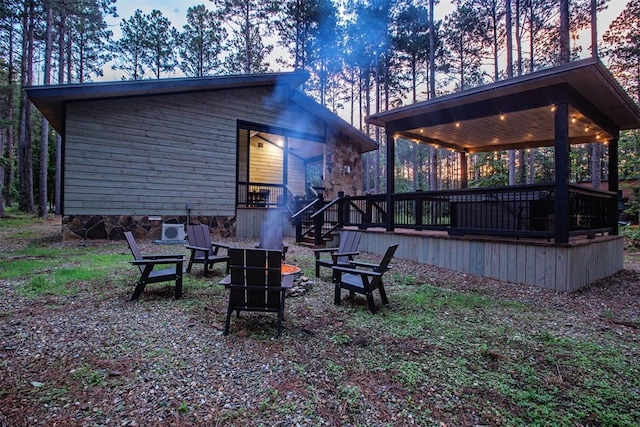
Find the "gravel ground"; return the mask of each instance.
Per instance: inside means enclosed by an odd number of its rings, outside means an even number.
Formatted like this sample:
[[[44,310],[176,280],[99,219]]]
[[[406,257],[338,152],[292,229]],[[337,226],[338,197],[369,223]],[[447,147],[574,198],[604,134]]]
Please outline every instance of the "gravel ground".
[[[349,314],[333,306],[333,288],[327,281],[312,279],[313,286],[305,295],[287,299],[285,330],[280,339],[271,338],[275,330],[275,315],[251,314],[232,320],[230,337],[221,335],[226,309],[226,293],[214,283],[223,276],[218,266],[210,288],[194,293],[186,282],[184,299],[173,302],[171,287],[152,287],[136,302],[127,301],[132,289],[116,281],[105,283],[103,289],[86,288],[72,296],[48,296],[30,300],[17,293],[18,281],[0,281],[0,426],[45,425],[92,425],[143,426],[166,425],[411,425],[411,417],[401,411],[402,392],[384,384],[385,376],[364,370],[358,380],[364,395],[374,398],[357,404],[358,414],[337,398],[332,373],[318,362],[327,359],[357,364],[357,353],[336,353],[325,345],[348,319]],[[640,303],[640,255],[630,252],[625,258],[625,269],[614,277],[569,295],[532,287],[494,281],[399,260],[393,263],[396,271],[408,271],[432,285],[464,292],[478,292],[484,296],[524,302],[540,309],[553,308],[567,314],[578,325],[590,323],[637,333]],[[311,258],[311,250],[291,243],[287,259],[293,263]],[[354,345],[366,347],[370,338],[363,336],[355,338]],[[4,241],[3,250],[14,249],[23,241]],[[122,242],[112,245],[115,252],[126,253],[126,244]],[[603,319],[603,311],[616,312],[615,318]],[[384,395],[385,406],[370,403]],[[225,243],[247,246],[250,242],[238,240]]]

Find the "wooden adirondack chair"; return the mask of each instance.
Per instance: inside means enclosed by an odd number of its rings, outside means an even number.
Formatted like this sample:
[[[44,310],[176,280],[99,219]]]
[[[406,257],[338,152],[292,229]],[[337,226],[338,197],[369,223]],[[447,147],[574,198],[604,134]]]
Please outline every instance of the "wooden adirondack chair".
[[[365,294],[369,309],[374,314],[377,310],[373,295],[373,291],[378,289],[383,304],[388,304],[388,300],[383,283],[383,276],[389,269],[389,265],[399,244],[389,246],[381,261],[377,264],[360,262],[352,262],[353,267],[346,267],[338,266],[332,267],[335,273],[335,288],[334,303],[338,306],[341,302],[341,290],[345,289],[350,291],[352,298],[355,293]]]
[[[346,267],[351,265],[352,259],[360,253],[357,252],[362,233],[355,231],[350,231],[346,230],[341,232],[339,247],[337,248],[322,248],[314,250],[315,260],[315,271],[316,277],[320,277],[320,266],[328,267],[341,266]],[[329,254],[331,258],[321,257],[325,254]]]
[[[168,281],[175,281],[174,299],[180,299],[182,295],[182,282],[184,255],[166,254],[142,255],[135,239],[132,233],[128,231],[124,233],[134,259],[131,263],[139,267],[141,274],[133,294],[130,300],[136,300],[143,292],[147,284]],[[174,264],[174,267],[157,270],[153,269],[158,265],[162,266]]]
[[[191,251],[187,271],[189,273],[194,263],[204,264],[204,275],[206,276],[216,263],[226,263],[226,272],[228,272],[228,265],[229,257],[220,253],[220,249],[228,249],[228,246],[212,242],[208,225],[203,224],[198,225],[191,225],[187,226],[187,237],[188,243],[184,246]]]
[[[276,312],[278,317],[278,337],[282,331],[282,322],[284,318],[284,304],[285,290],[282,286],[281,268],[282,264],[282,252],[269,250],[231,248],[229,252],[230,282],[228,286],[230,289],[228,307],[224,331],[224,335],[229,334],[231,312],[236,311],[239,317],[241,311]]]

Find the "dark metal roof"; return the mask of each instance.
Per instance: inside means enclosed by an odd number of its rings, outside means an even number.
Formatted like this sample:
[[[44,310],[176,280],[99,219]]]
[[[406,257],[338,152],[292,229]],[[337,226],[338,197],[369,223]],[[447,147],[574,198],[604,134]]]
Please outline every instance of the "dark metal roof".
[[[177,78],[146,80],[39,86],[34,86],[25,88],[28,97],[58,132],[63,133],[65,103],[73,101],[79,101],[160,95],[217,90],[225,90],[266,86],[280,86],[287,92],[292,93],[292,101],[324,120],[330,126],[336,128],[355,140],[363,151],[370,151],[378,148],[377,144],[336,115],[310,98],[294,90],[309,78],[309,73],[305,71],[288,72],[216,76],[193,78]]]
[[[366,123],[387,127],[401,137],[437,144],[463,151],[491,151],[503,149],[554,145],[554,118],[551,106],[565,99],[570,104],[570,143],[602,141],[616,137],[617,130],[640,129],[640,108],[633,101],[605,66],[596,58],[589,58],[548,69],[376,114],[367,117]]]

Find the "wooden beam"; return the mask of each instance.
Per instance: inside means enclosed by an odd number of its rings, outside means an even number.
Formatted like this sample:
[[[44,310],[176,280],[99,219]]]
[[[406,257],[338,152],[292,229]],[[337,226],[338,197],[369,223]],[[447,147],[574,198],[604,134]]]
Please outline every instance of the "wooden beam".
[[[565,244],[569,242],[569,174],[570,170],[569,147],[569,107],[567,103],[556,103],[554,124],[555,128],[555,203],[555,243]]]
[[[614,192],[617,194],[619,189],[618,160],[618,138],[609,141],[608,146],[609,161],[608,166],[608,177],[609,191]],[[611,225],[614,235],[618,235],[618,199],[617,197],[612,201],[612,205],[610,208],[612,213],[611,217]]]
[[[394,231],[394,222],[392,193],[395,193],[395,140],[394,135],[395,133],[392,128],[387,127],[386,130],[386,190],[385,194],[386,196],[386,227],[387,231]]]

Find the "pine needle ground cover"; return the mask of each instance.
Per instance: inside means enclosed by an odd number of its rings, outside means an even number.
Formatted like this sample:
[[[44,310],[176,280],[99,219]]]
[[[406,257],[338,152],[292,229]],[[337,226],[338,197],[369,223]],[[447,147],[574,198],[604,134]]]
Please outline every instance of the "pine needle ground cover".
[[[499,282],[397,260],[385,283],[391,304],[372,316],[362,297],[334,306],[329,271],[320,279],[313,278],[314,262],[311,250],[290,243],[286,262],[299,266],[314,284],[303,296],[287,298],[284,335],[275,340],[276,317],[252,312],[233,319],[230,335],[221,335],[227,303],[226,290],[218,284],[225,272],[217,266],[212,277],[204,277],[200,267],[185,277],[183,300],[173,300],[172,283],[150,285],[137,302],[128,301],[139,274],[129,263],[131,257],[125,242],[61,242],[59,220],[39,220],[15,214],[0,220],[0,425],[228,425],[461,426],[578,425],[631,426],[640,424],[640,255],[629,250],[623,271],[584,290],[569,295],[520,285]],[[146,243],[145,252],[185,252],[182,247]],[[225,243],[250,247],[256,242],[236,240]]]

